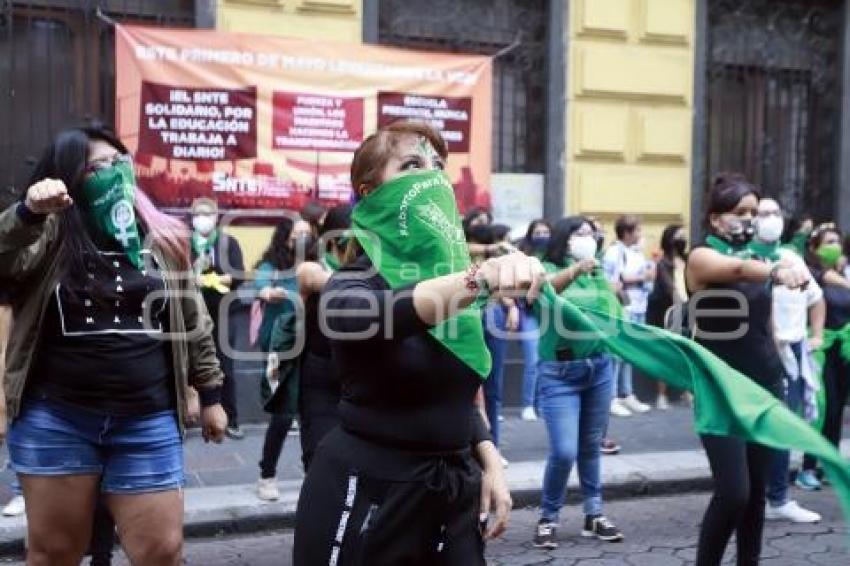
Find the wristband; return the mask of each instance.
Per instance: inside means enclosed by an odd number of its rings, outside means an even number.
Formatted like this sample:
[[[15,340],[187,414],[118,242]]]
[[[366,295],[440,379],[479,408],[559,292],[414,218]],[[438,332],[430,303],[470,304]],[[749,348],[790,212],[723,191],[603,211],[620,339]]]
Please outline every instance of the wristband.
[[[464,278],[464,285],[467,290],[481,294],[489,294],[489,286],[485,278],[479,273],[481,265],[477,263],[474,263],[470,265]]]

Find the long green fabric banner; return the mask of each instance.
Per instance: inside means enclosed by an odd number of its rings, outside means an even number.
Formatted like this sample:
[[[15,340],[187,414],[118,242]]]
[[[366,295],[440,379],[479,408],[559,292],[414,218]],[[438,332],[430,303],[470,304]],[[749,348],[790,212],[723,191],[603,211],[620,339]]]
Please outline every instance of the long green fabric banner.
[[[569,341],[583,342],[594,349],[603,349],[633,365],[649,376],[673,386],[693,392],[695,401],[695,428],[698,433],[734,436],[775,448],[802,450],[820,459],[840,501],[846,518],[850,518],[850,465],[832,444],[767,391],[700,345],[682,336],[651,326],[633,323],[589,308],[577,306],[557,295],[551,285],[546,285],[535,307],[541,325],[556,324],[570,332]]]

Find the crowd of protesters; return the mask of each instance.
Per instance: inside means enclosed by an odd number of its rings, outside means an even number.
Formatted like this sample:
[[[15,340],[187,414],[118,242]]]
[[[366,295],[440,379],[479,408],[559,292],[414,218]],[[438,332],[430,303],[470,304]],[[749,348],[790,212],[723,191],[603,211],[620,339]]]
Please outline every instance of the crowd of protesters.
[[[620,320],[683,332],[673,321],[695,294],[714,291],[704,306],[732,313],[741,295],[748,311],[732,317],[689,321],[690,338],[781,400],[837,446],[850,385],[843,341],[850,333],[850,269],[840,230],[833,224],[793,219],[741,174],[719,174],[708,193],[703,240],[690,247],[685,225],[665,226],[655,251],[647,245],[640,217],[628,215],[615,219],[610,246],[599,219],[585,216],[533,220],[517,239],[485,209],[473,208],[460,218],[444,169],[449,155],[443,138],[425,124],[402,121],[379,129],[355,151],[351,171],[353,203],[326,208],[313,202],[298,215],[281,219],[258,263],[246,272],[241,245],[221,228],[216,200],[198,197],[184,222],[160,212],[136,185],[129,150],[106,129],[90,127],[62,131],[46,149],[21,200],[0,214],[0,371],[3,381],[0,425],[20,492],[3,514],[27,513],[28,564],[77,563],[88,551],[94,564],[108,564],[116,535],[133,564],[177,564],[182,550],[185,428],[200,425],[205,441],[242,440],[236,388],[254,386],[269,419],[260,458],[256,495],[263,500],[278,500],[277,467],[288,432],[298,426],[305,477],[296,517],[294,563],[375,564],[483,564],[484,543],[506,530],[511,503],[499,447],[507,347],[516,340],[523,356],[520,419],[544,421],[548,444],[538,525],[529,536],[534,547],[554,549],[572,467],[578,469],[583,505],[581,535],[615,543],[627,536],[603,513],[601,455],[621,449],[608,435],[609,416],[628,418],[669,407],[674,396],[691,406],[691,392],[669,392],[661,381],[644,402],[637,397],[632,363],[608,352],[586,351],[548,327],[537,305],[543,285],[572,304]],[[788,489],[822,490],[823,474],[815,458],[806,454],[800,470],[791,470],[790,454],[732,436],[700,434],[715,483],[699,534],[697,564],[719,564],[732,533],[737,533],[738,564],[758,563],[764,519],[816,522],[821,516],[791,500]],[[233,354],[244,341],[263,356],[260,386],[238,378]],[[733,340],[715,339],[692,331],[698,325],[715,337],[742,326],[747,329]],[[250,310],[248,325],[236,325],[238,310]]]

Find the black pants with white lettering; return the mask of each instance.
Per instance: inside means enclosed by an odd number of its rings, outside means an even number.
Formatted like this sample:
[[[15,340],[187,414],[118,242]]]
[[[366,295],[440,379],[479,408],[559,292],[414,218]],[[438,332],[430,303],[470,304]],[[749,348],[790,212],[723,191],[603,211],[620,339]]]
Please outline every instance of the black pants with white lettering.
[[[484,565],[484,545],[478,524],[480,483],[445,489],[447,482],[413,481],[393,481],[373,478],[347,467],[335,453],[339,428],[328,436],[317,451],[302,489],[297,508],[293,565],[298,566],[357,566],[414,565],[431,566],[448,565],[469,566]],[[436,473],[444,478],[453,472],[441,469]]]

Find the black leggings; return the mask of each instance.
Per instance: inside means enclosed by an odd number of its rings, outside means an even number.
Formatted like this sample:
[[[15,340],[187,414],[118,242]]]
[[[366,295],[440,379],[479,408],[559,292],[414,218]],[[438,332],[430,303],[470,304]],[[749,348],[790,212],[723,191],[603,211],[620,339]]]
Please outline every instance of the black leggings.
[[[720,564],[725,550],[732,533],[737,532],[737,566],[758,565],[761,550],[765,505],[765,491],[773,451],[764,446],[747,442],[739,438],[701,434],[701,439],[709,460],[714,482],[714,493],[704,516],[700,532],[696,564],[700,566],[714,566]]]
[[[837,343],[827,354],[823,373],[826,402],[822,433],[834,446],[838,447],[841,437],[844,407],[850,392],[850,372],[846,363],[840,358],[840,347]],[[805,454],[803,462],[803,470],[814,470],[816,465],[816,459],[812,456]]]
[[[293,422],[294,418],[292,414],[284,413],[277,414],[272,415],[266,431],[263,447],[262,458],[259,464],[261,472],[261,478],[265,479],[274,478],[276,474],[277,465],[285,440]]]

